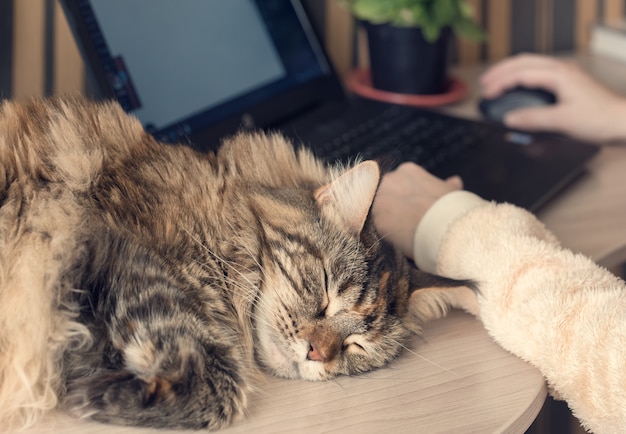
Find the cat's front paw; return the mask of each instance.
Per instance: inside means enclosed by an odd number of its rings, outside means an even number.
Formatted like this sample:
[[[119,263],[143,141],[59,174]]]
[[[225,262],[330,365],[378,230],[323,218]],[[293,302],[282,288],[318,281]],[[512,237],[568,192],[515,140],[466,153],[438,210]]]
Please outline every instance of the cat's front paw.
[[[65,401],[65,406],[71,414],[80,417],[88,417],[104,423],[161,428],[203,429],[216,430],[226,427],[243,414],[246,404],[245,394],[237,382],[225,372],[214,372],[209,379],[203,375],[197,375],[191,370],[187,370],[189,374],[182,378],[175,378],[164,376],[154,376],[148,379],[143,379],[128,371],[105,371],[70,383]]]

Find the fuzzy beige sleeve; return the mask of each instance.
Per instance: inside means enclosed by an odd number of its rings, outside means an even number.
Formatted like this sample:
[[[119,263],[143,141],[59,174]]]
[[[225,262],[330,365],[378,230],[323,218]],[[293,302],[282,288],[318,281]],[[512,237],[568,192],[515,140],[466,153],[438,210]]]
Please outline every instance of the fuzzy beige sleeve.
[[[463,204],[457,209],[449,203],[443,207],[439,202],[427,213],[416,234],[416,259],[420,248],[417,243],[423,243],[419,258],[434,258],[437,273],[450,277],[476,280],[479,288],[478,309],[468,305],[468,310],[478,314],[488,332],[501,346],[537,367],[544,375],[555,396],[568,402],[569,406],[585,427],[596,434],[626,432],[626,285],[623,281],[585,257],[562,248],[552,234],[530,213],[513,205],[488,203],[481,200],[473,200],[471,205]],[[440,212],[452,213],[453,217],[441,216]],[[437,233],[435,243],[427,238]]]

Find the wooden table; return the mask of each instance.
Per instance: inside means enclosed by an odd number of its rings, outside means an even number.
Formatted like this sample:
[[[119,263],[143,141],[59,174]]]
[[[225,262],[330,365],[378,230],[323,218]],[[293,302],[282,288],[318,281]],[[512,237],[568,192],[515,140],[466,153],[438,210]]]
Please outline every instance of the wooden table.
[[[448,317],[428,324],[422,339],[416,339],[400,357],[386,368],[355,377],[343,377],[324,383],[289,381],[271,378],[252,398],[248,418],[223,433],[319,433],[323,432],[356,433],[523,433],[532,422],[543,404],[546,394],[543,378],[537,370],[502,349],[492,341],[477,320],[461,312],[452,312]],[[539,215],[567,247],[586,254],[602,264],[610,265],[626,259],[626,146],[604,147],[589,167],[588,173],[542,209]],[[103,425],[91,422],[73,420],[64,415],[54,414],[41,424],[25,433],[142,433],[153,431]],[[614,87],[626,90],[626,66],[599,59],[580,57],[579,61]],[[474,90],[463,103],[445,110],[462,116],[477,117],[475,106],[476,94]],[[472,84],[482,68],[475,67],[456,72]]]
[[[543,403],[546,391],[541,373],[494,344],[477,320],[460,312],[453,312],[449,317],[432,322],[427,328],[422,340],[415,339],[410,348],[388,367],[356,377],[340,377],[332,381],[316,383],[272,378],[252,400],[248,418],[223,432],[228,434],[243,433],[291,434],[296,433],[477,433],[502,432],[521,433],[531,424]],[[26,432],[41,434],[53,433],[126,434],[138,434],[151,431],[72,420],[66,416],[58,415]],[[175,431],[157,431],[165,434]]]

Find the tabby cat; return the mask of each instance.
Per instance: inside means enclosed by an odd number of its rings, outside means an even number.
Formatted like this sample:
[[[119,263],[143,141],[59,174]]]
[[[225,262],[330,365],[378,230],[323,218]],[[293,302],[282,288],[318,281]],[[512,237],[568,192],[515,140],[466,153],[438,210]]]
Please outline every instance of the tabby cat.
[[[30,425],[57,404],[73,414],[109,423],[144,426],[220,429],[244,413],[247,396],[261,372],[294,379],[324,380],[340,374],[356,374],[382,366],[397,355],[411,331],[419,333],[422,322],[442,314],[460,282],[422,273],[377,235],[368,214],[380,179],[378,164],[368,160],[348,169],[326,167],[305,150],[297,150],[279,134],[239,134],[226,140],[218,153],[200,153],[186,146],[159,143],[115,103],[92,103],[81,99],[49,99],[20,104],[5,101],[0,108],[0,426]]]

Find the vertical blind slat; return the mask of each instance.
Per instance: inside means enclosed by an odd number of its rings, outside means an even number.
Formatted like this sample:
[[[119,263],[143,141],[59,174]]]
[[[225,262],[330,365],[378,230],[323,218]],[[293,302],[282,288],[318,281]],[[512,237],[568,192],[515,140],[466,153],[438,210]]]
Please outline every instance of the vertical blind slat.
[[[58,95],[83,93],[85,85],[84,72],[84,65],[63,11],[60,3],[56,2],[54,25],[55,32],[54,49],[54,93]]]
[[[24,100],[30,97],[43,95],[45,82],[44,78],[45,68],[44,44],[45,30],[45,0],[31,0],[27,1],[14,1],[14,28],[13,38],[14,42],[12,71],[13,81],[13,99]]]
[[[511,13],[511,0],[489,0],[487,4],[487,14],[488,20],[486,30],[489,35],[494,35],[488,38],[487,45],[487,52],[488,60],[494,61],[506,57],[511,51],[511,24],[512,20]]]

